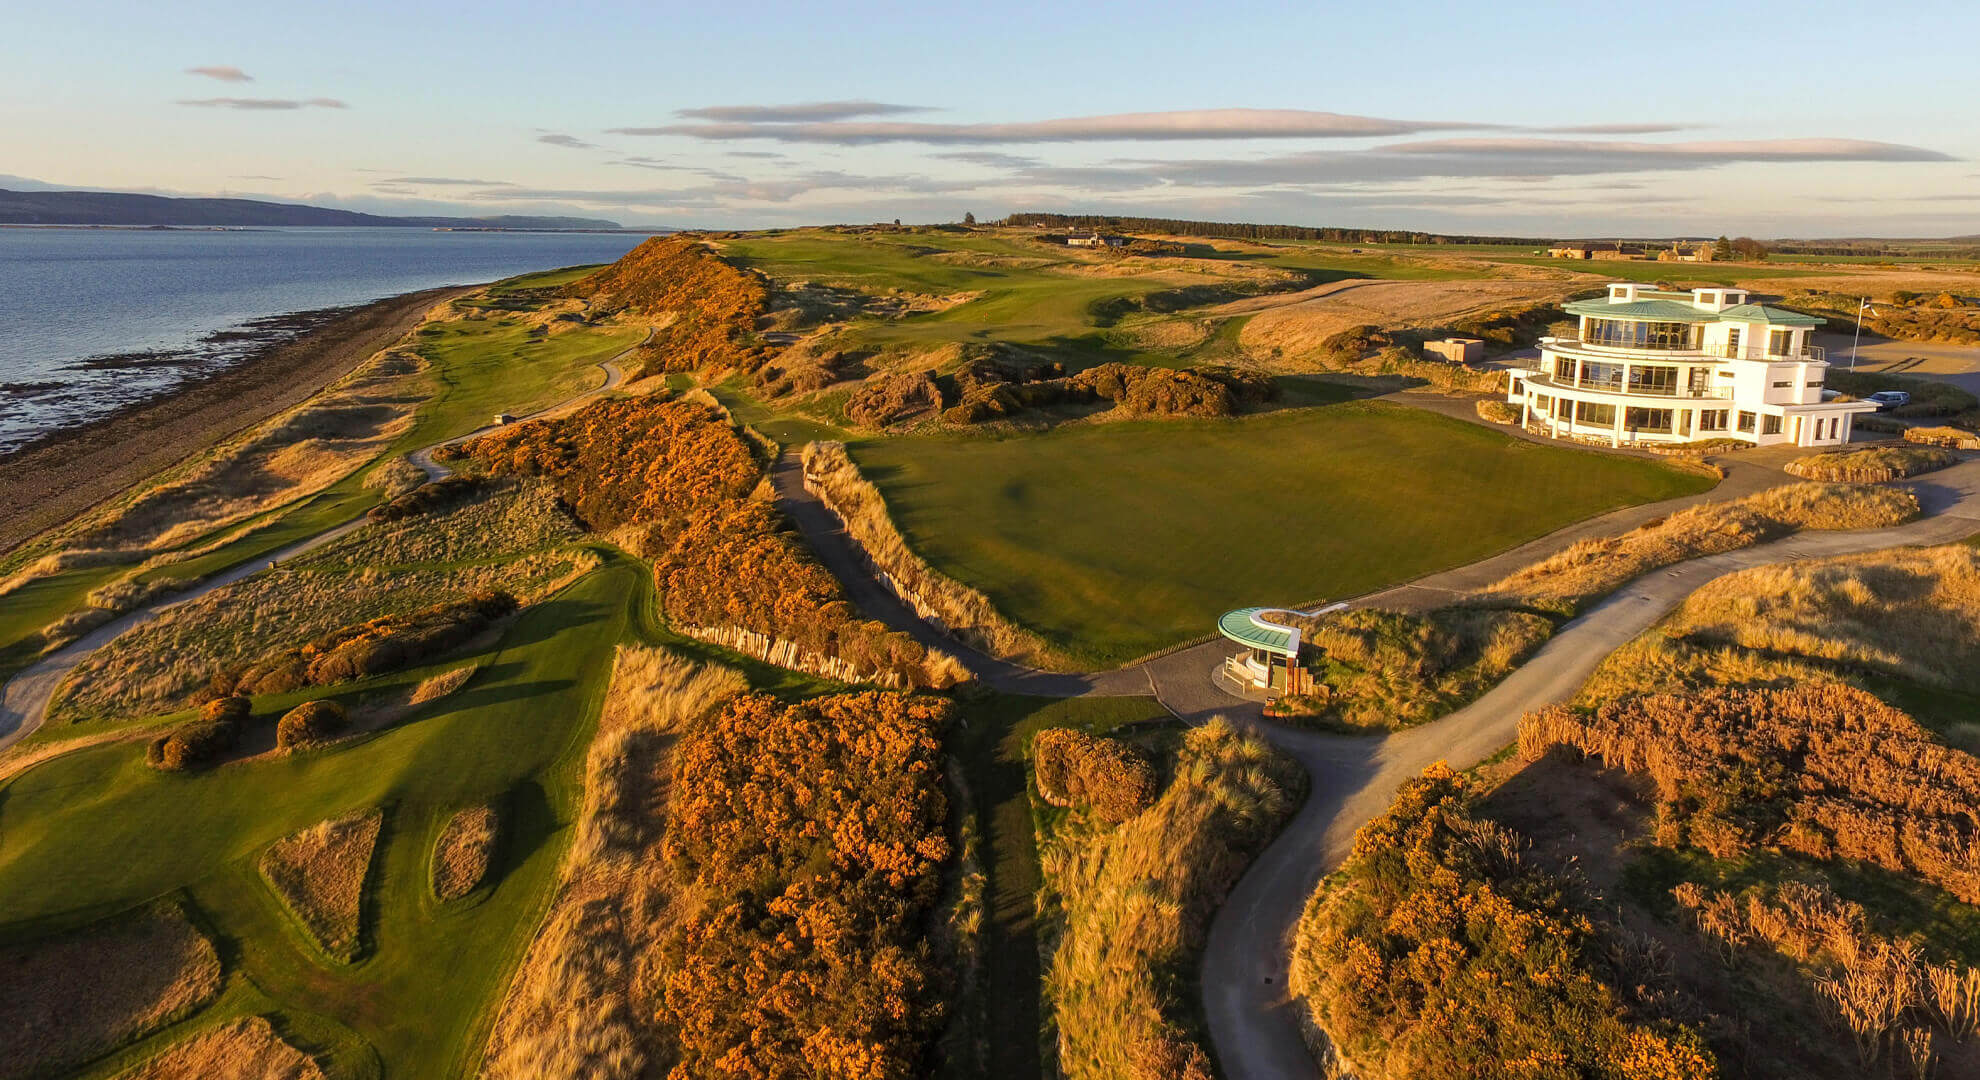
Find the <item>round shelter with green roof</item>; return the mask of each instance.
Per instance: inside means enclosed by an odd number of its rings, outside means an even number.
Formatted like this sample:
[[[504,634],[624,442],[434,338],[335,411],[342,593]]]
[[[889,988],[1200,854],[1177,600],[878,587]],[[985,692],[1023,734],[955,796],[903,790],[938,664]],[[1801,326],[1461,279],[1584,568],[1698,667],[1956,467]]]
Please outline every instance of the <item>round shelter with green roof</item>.
[[[1298,686],[1299,656],[1302,631],[1288,620],[1276,620],[1272,617],[1298,614],[1287,609],[1263,607],[1248,607],[1227,612],[1219,618],[1217,626],[1220,636],[1245,647],[1246,651],[1227,658],[1224,673],[1249,690],[1291,692]]]

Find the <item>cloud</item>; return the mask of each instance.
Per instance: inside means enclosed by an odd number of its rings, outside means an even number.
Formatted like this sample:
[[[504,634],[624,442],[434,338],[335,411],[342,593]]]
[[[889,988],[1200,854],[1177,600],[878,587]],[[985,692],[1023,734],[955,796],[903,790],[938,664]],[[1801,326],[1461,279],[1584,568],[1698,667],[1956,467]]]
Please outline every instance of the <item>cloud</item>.
[[[725,155],[730,157],[775,160],[787,159],[787,155],[778,152],[764,151],[728,151]]]
[[[237,67],[220,65],[185,68],[185,73],[226,82],[241,83],[254,81],[253,77]]]
[[[283,177],[275,176],[251,174],[236,174],[231,178],[235,179],[265,181],[280,181],[284,179]]]
[[[1394,153],[1440,155],[1477,158],[1511,158],[1562,163],[1594,162],[1606,169],[1619,164],[1637,164],[1645,168],[1771,161],[1841,162],[1846,161],[1913,162],[1958,160],[1947,154],[1899,144],[1851,139],[1822,138],[1663,143],[1575,140],[1469,138],[1436,140],[1392,145],[1381,149]]]
[[[395,177],[377,182],[384,184],[426,186],[467,186],[490,187],[513,187],[512,182],[443,177],[410,176],[412,177]]]
[[[744,105],[712,106],[677,110],[676,115],[683,118],[712,122],[753,124],[780,123],[828,122],[866,116],[896,115],[935,111],[931,107],[884,103],[862,100],[849,100],[773,105]]]
[[[341,100],[329,98],[293,99],[219,97],[215,98],[179,100],[178,105],[257,111],[287,111],[311,108],[345,109],[349,106]]]
[[[1661,123],[1607,123],[1581,125],[1533,128],[1537,132],[1553,134],[1621,135],[1664,134],[1688,129],[1697,125]]]
[[[940,159],[957,161],[989,167],[1016,169],[1030,168],[1040,164],[1039,159],[1031,157],[991,151],[957,151],[934,154],[930,156]]]
[[[1166,141],[1271,138],[1335,138],[1397,136],[1432,131],[1489,129],[1499,125],[1440,121],[1405,121],[1304,110],[1239,108],[1122,114],[1010,123],[943,124],[920,122],[812,122],[796,123],[714,122],[611,129],[616,134],[650,136],[686,136],[709,140],[768,138],[786,142],[855,145],[888,142],[915,142],[931,144],[991,144],[1108,141]]]
[[[596,148],[594,144],[581,140],[574,136],[560,133],[551,133],[538,136],[536,142],[571,149],[591,149]]]

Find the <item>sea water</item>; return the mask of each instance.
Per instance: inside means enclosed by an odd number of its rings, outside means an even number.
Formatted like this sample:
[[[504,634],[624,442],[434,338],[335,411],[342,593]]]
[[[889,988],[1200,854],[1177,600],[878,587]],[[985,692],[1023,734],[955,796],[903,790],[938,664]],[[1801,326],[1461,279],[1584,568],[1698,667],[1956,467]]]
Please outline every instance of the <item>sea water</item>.
[[[608,233],[441,232],[416,228],[100,229],[0,228],[0,454],[60,427],[87,421],[251,358],[271,341],[292,335],[311,321],[274,318],[286,314],[347,306],[441,285],[481,283],[535,270],[611,261],[644,239],[643,235]]]

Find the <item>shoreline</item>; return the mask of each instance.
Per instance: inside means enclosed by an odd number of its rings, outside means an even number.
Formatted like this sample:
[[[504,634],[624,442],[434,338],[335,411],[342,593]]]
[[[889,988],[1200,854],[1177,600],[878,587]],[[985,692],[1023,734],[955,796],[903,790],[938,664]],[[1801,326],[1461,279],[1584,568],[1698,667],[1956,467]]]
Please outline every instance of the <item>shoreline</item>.
[[[291,339],[268,344],[233,366],[86,423],[55,432],[0,457],[0,556],[118,494],[143,479],[306,400],[409,332],[433,305],[484,286],[444,286],[397,295],[352,308]]]

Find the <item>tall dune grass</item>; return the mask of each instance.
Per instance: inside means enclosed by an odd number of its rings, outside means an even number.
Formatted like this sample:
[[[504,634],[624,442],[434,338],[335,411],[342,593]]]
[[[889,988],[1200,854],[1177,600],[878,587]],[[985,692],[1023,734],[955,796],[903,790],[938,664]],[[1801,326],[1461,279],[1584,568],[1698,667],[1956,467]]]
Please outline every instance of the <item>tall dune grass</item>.
[[[1197,962],[1210,918],[1253,855],[1267,843],[1298,804],[1305,778],[1297,766],[1257,738],[1218,720],[1189,732],[1177,757],[1174,779],[1151,808],[1115,828],[1094,819],[1075,819],[1063,841],[1043,852],[1046,881],[1060,900],[1064,924],[1046,974],[1046,987],[1059,1037],[1060,1067],[1067,1080],[1208,1080],[1212,1073],[1180,989]]]
[[[672,1053],[663,1036],[658,995],[661,940],[675,923],[673,883],[660,852],[672,745],[676,736],[748,686],[733,669],[694,663],[657,647],[621,645],[597,733],[587,757],[585,795],[574,841],[563,866],[558,895],[498,1013],[481,1074],[488,1080],[627,1080],[664,1074]]]

